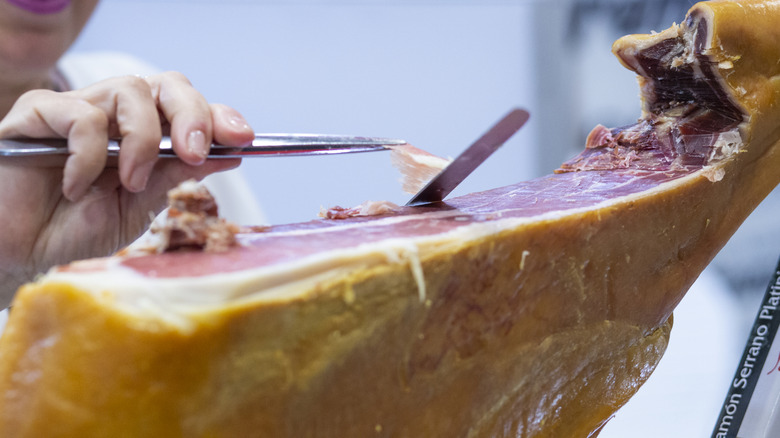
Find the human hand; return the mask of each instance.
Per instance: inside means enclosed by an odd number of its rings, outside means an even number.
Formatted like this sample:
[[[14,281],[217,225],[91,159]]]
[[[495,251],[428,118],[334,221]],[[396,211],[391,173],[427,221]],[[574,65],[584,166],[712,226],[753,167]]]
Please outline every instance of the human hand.
[[[135,239],[148,226],[152,213],[158,213],[164,206],[166,192],[181,181],[192,178],[200,179],[211,173],[235,167],[241,162],[236,159],[204,160],[212,141],[229,146],[242,146],[250,143],[254,136],[253,131],[238,112],[224,105],[209,104],[180,73],[164,73],[146,78],[128,77],[110,79],[80,90],[59,93],[46,90],[33,90],[22,95],[0,124],[0,138],[68,138],[70,154],[65,163],[39,159],[2,159],[0,164],[0,215],[6,224],[0,238],[0,308],[6,306],[17,286],[50,267],[76,259],[110,254]],[[174,150],[180,159],[156,160],[162,132],[170,132]],[[121,138],[118,162],[107,165],[106,145],[109,137]]]

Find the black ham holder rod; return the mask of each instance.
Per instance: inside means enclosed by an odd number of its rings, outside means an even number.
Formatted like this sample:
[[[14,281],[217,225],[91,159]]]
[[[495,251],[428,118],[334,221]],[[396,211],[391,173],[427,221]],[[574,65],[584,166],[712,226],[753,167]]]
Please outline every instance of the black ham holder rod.
[[[779,260],[758,311],[744,350],[733,379],[729,384],[729,390],[713,431],[712,438],[775,438],[780,436],[780,337],[776,336],[780,325],[780,260]]]

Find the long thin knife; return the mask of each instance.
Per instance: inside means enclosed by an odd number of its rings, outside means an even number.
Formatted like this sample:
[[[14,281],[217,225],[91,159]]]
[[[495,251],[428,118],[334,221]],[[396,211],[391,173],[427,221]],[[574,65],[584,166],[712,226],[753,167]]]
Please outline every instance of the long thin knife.
[[[211,147],[208,157],[213,158],[280,156],[326,155],[387,150],[389,146],[407,144],[404,140],[383,138],[314,134],[257,134],[251,145],[244,147],[232,147],[215,144]],[[69,153],[66,139],[0,139],[0,156],[18,156],[65,155]],[[170,137],[164,136],[160,142],[159,157],[175,157]],[[120,149],[119,140],[108,140],[107,150],[109,156],[117,156]]]
[[[522,109],[513,109],[482,136],[449,164],[405,205],[410,206],[418,206],[440,202],[486,159],[518,131],[529,119],[529,113]]]

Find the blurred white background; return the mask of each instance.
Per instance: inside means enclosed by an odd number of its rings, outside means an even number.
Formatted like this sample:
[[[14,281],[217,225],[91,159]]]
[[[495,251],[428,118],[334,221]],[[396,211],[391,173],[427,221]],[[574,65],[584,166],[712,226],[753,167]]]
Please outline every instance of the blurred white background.
[[[520,106],[531,110],[531,122],[459,187],[455,195],[501,186],[548,173],[582,147],[587,132],[598,122],[613,127],[633,122],[639,115],[638,89],[633,75],[617,63],[610,51],[611,42],[623,33],[660,30],[682,20],[691,0],[627,1],[413,0],[293,1],[247,0],[104,0],[72,52],[112,50],[132,54],[164,70],[181,70],[209,100],[229,104],[242,112],[257,131],[348,134],[402,138],[437,155],[454,157],[511,107]],[[766,238],[770,225],[759,217],[729,245],[676,312],[672,343],[659,371],[633,401],[605,429],[601,437],[707,436],[712,430],[759,299],[777,256],[777,236]],[[373,153],[334,157],[246,159],[241,167],[271,224],[314,219],[321,206],[352,206],[367,200],[407,201],[386,153]]]

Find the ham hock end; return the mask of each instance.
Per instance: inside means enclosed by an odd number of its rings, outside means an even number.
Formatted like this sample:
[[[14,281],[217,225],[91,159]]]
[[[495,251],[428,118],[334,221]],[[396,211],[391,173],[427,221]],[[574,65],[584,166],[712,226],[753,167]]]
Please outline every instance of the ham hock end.
[[[398,207],[381,214],[277,226],[235,235],[236,244],[221,252],[183,251],[119,255],[61,266],[20,289],[0,344],[0,429],[8,436],[368,437],[593,437],[651,374],[667,346],[672,312],[692,283],[756,205],[777,185],[780,172],[780,5],[780,1],[696,3],[682,23],[658,34],[626,36],[615,43],[614,52],[622,63],[640,76],[642,117],[631,127],[593,129],[583,152],[550,176],[457,198],[434,207]]]

